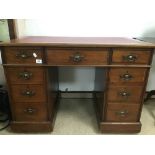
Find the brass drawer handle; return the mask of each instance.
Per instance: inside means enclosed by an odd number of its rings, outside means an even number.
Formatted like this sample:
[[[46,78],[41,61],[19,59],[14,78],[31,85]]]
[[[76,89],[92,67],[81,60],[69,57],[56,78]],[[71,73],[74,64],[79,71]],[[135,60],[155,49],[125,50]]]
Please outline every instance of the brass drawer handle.
[[[30,72],[24,71],[19,73],[19,77],[25,80],[28,80],[32,77],[32,73]]]
[[[125,81],[128,81],[133,79],[133,76],[128,73],[124,73],[126,74],[120,75],[120,78]]]
[[[123,61],[130,62],[135,62],[137,60],[137,56],[132,55],[129,55],[121,57],[123,58]]]
[[[129,92],[123,91],[121,92],[119,92],[118,95],[120,95],[120,96],[125,98],[130,96],[131,94]]]
[[[126,110],[122,110],[120,111],[116,111],[116,113],[115,114],[119,116],[124,117],[128,115],[128,111]]]
[[[24,52],[20,52],[16,54],[17,59],[18,58],[25,59],[32,57],[32,54],[30,53]]]
[[[36,112],[36,109],[32,108],[28,108],[23,111],[29,114],[32,114]]]
[[[74,62],[81,62],[84,58],[85,57],[79,54],[81,53],[76,52],[78,53],[73,54],[75,55],[70,56],[70,59]]]
[[[25,90],[27,91],[23,91],[21,94],[24,96],[26,96],[31,97],[35,95],[35,92],[31,90]]]

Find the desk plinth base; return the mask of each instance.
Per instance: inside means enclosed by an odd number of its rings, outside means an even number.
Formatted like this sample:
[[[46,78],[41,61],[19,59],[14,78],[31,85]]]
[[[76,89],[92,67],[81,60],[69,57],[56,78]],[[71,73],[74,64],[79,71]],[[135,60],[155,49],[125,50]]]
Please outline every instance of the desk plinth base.
[[[127,123],[121,122],[100,122],[100,124],[99,124],[101,132],[106,133],[137,133],[141,131],[141,122],[128,122],[130,123],[126,122]]]
[[[38,122],[40,123],[36,122],[27,122],[29,123],[25,122],[11,122],[11,127],[12,131],[21,133],[28,132],[28,133],[33,132],[31,133],[36,132],[34,133],[39,132],[41,133],[42,132],[52,132],[53,130],[53,123],[51,122]]]

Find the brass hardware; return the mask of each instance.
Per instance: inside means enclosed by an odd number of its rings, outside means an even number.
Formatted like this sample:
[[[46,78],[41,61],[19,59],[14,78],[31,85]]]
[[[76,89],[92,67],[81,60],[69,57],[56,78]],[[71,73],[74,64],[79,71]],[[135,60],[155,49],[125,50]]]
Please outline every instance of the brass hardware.
[[[36,112],[36,109],[32,108],[28,108],[23,111],[29,114],[34,114],[32,113]]]
[[[123,97],[129,97],[131,94],[129,92],[123,91],[121,92],[118,93],[118,94]]]
[[[35,92],[30,90],[25,90],[27,91],[24,91],[21,93],[22,95],[31,97],[35,95]]]
[[[125,81],[128,81],[134,78],[132,77],[134,76],[130,75],[128,72],[122,75],[120,75],[120,78]]]
[[[124,61],[131,62],[135,62],[137,60],[137,56],[131,55],[126,55],[128,56],[124,56],[122,57]]]
[[[126,110],[122,110],[120,111],[116,111],[116,113],[114,114],[121,116],[122,117],[126,117],[124,116],[128,115],[128,111]]]
[[[32,54],[31,53],[23,52],[25,51],[21,52],[20,52],[16,54],[16,57],[19,58],[26,59],[32,57]]]
[[[32,73],[30,72],[24,71],[19,73],[19,77],[25,80],[28,80],[32,77]]]
[[[79,54],[81,53],[76,52],[78,53],[73,54],[75,55],[70,56],[70,59],[74,61],[72,62],[81,62],[84,58],[85,57]]]

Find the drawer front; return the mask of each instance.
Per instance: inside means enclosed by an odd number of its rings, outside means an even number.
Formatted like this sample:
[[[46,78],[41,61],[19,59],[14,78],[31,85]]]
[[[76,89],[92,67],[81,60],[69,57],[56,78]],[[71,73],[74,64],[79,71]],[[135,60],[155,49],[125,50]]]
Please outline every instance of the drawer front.
[[[138,50],[132,49],[114,49],[113,52],[112,59],[112,63],[115,64],[149,64],[150,59],[151,55],[152,51],[151,53],[151,50],[148,49],[144,50],[136,49]]]
[[[14,110],[15,120],[18,121],[31,121],[29,122],[36,121],[46,121],[47,119],[47,111],[45,103],[23,103],[19,102],[21,103],[14,103]]]
[[[109,104],[107,110],[106,121],[121,122],[129,122],[138,121],[139,109],[139,105],[137,104],[121,104],[117,103],[119,104]]]
[[[73,49],[56,49],[48,48],[47,51],[47,63],[53,65],[103,65],[107,64],[108,58],[108,50],[103,48],[101,49],[93,48],[91,49],[87,48]]]
[[[12,85],[11,89],[12,91],[12,97],[14,102],[46,102],[46,98],[45,89],[42,85]]]
[[[44,70],[43,68],[33,67],[6,67],[5,69],[7,73],[7,76],[9,80],[12,84],[42,84],[44,80]]]
[[[124,103],[133,102],[140,103],[142,95],[143,90],[143,86],[118,86],[110,85],[108,89],[108,101],[111,102],[126,102]]]
[[[145,68],[111,68],[109,74],[110,82],[128,83],[135,82],[144,82],[145,80],[147,69]]]
[[[28,47],[6,47],[4,53],[5,63],[10,64],[28,64],[26,63],[31,64],[40,64],[43,59],[43,53],[42,48]]]

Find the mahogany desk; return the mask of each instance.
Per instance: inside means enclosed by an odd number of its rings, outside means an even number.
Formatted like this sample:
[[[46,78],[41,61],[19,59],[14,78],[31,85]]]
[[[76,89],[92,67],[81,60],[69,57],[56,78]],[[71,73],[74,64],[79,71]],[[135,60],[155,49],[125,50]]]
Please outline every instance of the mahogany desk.
[[[58,80],[58,70],[59,66],[73,66],[71,67],[80,66],[94,66],[96,71],[95,76],[94,96],[99,127],[102,132],[111,132],[115,133],[119,132],[132,133],[140,132],[141,128],[141,124],[140,120],[144,96],[146,86],[154,48],[155,48],[155,44],[140,41],[132,39],[122,38],[87,38],[83,37],[79,38],[61,37],[27,37],[22,39],[12,40],[10,42],[0,43],[0,47],[2,52],[2,59],[9,92],[12,116],[11,127],[14,132],[49,132],[53,129],[59,91]]]

